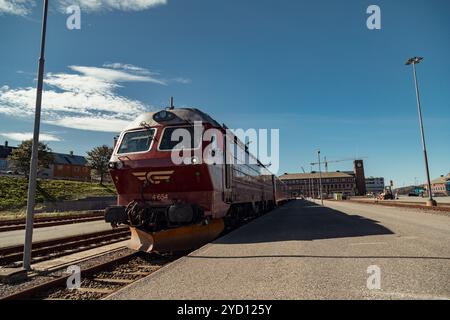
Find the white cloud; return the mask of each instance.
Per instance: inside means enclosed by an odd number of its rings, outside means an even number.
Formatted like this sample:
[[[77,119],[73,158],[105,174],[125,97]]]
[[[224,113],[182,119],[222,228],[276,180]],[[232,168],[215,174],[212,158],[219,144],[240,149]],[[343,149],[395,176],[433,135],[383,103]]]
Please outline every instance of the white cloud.
[[[28,15],[31,11],[31,9],[35,4],[35,2],[31,0],[0,0],[0,15],[3,14],[8,14],[15,15],[24,16]]]
[[[12,140],[19,141],[29,140],[33,138],[33,133],[29,132],[8,132],[4,133],[0,133],[0,135],[7,138]],[[55,135],[47,133],[40,133],[39,138],[40,141],[44,141],[48,142],[53,141],[59,141],[63,140],[59,137]]]
[[[159,74],[150,70],[129,64],[117,63],[108,63],[102,67],[82,66],[68,66],[72,73],[47,73],[44,79],[46,86],[43,93],[42,108],[42,121],[49,124],[83,130],[111,132],[119,132],[131,121],[144,112],[152,108],[138,100],[130,99],[117,93],[117,89],[123,87],[123,83],[130,82],[145,82],[151,84],[164,85],[175,82],[190,83],[190,79],[178,78],[170,80],[159,79]],[[14,88],[5,85],[0,87],[0,114],[16,117],[30,118],[34,116],[35,109],[36,87]]]
[[[55,120],[47,121],[47,123],[60,126],[67,127],[73,127],[81,130],[85,130],[105,132],[119,132],[126,127],[129,123],[129,121],[112,117],[87,117],[79,116],[77,117],[67,117]]]
[[[151,72],[148,70],[144,68],[138,67],[134,65],[130,64],[118,63],[105,63],[103,66],[103,67],[115,69],[122,69],[122,70],[134,72],[142,74],[151,75],[159,75],[159,73]]]
[[[137,75],[133,72],[128,72],[105,68],[78,66],[71,66],[70,69],[78,73],[47,73],[45,79],[46,87],[43,92],[42,111],[43,122],[60,126],[85,130],[113,132],[120,132],[129,121],[133,120],[142,113],[148,111],[149,106],[137,100],[130,99],[116,93],[116,89],[122,86],[118,83],[129,82],[147,82],[160,85],[165,83],[150,76]],[[3,85],[0,89],[0,113],[15,117],[30,118],[34,116],[36,92],[35,87],[18,88],[14,89]],[[148,69],[146,73],[151,73]]]
[[[134,67],[140,69],[138,73],[136,70],[124,69],[125,71],[115,69],[94,67],[76,66],[70,66],[71,69],[78,72],[83,74],[86,76],[109,82],[126,82],[130,81],[147,82],[151,82],[159,84],[166,85],[165,81],[154,78],[151,73],[147,70],[142,68]],[[147,73],[142,74],[144,70]]]
[[[65,13],[67,7],[71,5],[79,5],[81,9],[90,12],[96,12],[104,10],[136,11],[146,10],[154,7],[167,4],[168,0],[58,0],[60,10]],[[0,14],[6,14],[22,16],[26,16],[30,14],[32,9],[36,4],[36,0],[0,0]]]
[[[183,84],[188,84],[192,83],[192,80],[187,78],[178,77],[171,80],[174,82],[180,83]]]
[[[60,5],[61,9],[65,9],[67,6],[74,5],[79,5],[81,9],[90,12],[105,10],[137,11],[147,10],[154,7],[167,4],[167,0],[59,0]]]

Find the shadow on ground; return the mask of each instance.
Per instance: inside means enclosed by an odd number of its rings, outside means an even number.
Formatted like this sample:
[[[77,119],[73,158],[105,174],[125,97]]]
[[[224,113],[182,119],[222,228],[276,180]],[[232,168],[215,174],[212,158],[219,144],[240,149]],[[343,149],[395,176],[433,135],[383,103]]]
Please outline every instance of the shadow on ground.
[[[374,235],[386,235],[393,234],[393,232],[381,225],[376,221],[357,215],[349,215],[340,211],[325,207],[320,206],[314,203],[303,200],[296,200],[290,202],[245,226],[213,242],[216,243],[224,244],[245,243],[253,243],[298,240],[311,241],[311,240],[369,236]]]

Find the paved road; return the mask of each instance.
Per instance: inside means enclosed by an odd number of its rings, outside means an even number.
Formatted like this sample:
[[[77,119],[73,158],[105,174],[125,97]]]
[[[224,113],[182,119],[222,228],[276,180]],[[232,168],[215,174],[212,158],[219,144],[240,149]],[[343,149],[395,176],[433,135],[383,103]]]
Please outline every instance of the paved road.
[[[428,198],[427,197],[421,198],[423,197],[417,197],[399,196],[399,199],[393,200],[389,200],[389,202],[393,201],[398,202],[415,202],[425,204]],[[437,201],[438,204],[450,204],[450,197],[446,196],[447,197],[433,197],[433,199]],[[353,197],[352,200],[360,201],[364,201],[371,200],[375,201],[376,199],[368,197]]]
[[[399,201],[418,202],[427,202],[425,201],[429,198],[425,197],[413,197],[403,196],[399,196],[399,199],[394,201]],[[437,197],[433,197],[433,199],[437,201],[439,203],[450,203],[450,197],[448,196],[441,196]]]
[[[111,299],[411,299],[450,299],[450,217],[417,212],[419,211],[341,202],[326,202],[327,208],[299,200],[291,202],[162,269],[115,294]],[[381,269],[380,290],[367,289],[368,269],[373,264]]]
[[[33,236],[33,241],[40,241],[47,240],[69,236],[80,235],[111,229],[111,225],[102,221],[92,221],[90,222],[86,222],[74,224],[63,225],[48,227],[34,229]],[[5,247],[24,243],[25,230],[14,230],[16,231],[0,232],[0,247]]]

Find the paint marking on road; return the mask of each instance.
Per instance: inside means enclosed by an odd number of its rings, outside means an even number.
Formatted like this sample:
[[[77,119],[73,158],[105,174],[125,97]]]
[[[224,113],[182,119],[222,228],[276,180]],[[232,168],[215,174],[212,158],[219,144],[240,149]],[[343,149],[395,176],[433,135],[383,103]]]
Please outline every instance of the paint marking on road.
[[[417,239],[420,237],[414,236],[400,236],[400,239],[405,240],[412,240]]]
[[[364,243],[350,243],[349,245],[353,246],[366,245],[385,245],[388,243],[384,242],[368,242]]]

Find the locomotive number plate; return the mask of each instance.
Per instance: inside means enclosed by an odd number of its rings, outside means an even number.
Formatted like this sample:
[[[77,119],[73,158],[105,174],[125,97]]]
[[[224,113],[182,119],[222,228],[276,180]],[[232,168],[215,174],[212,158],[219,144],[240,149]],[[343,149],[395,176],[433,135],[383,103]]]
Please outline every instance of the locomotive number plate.
[[[163,194],[154,194],[151,196],[152,200],[157,201],[161,201],[168,200],[168,194],[161,193]]]

